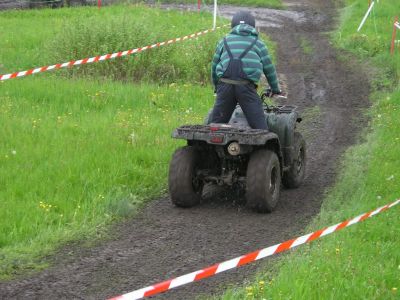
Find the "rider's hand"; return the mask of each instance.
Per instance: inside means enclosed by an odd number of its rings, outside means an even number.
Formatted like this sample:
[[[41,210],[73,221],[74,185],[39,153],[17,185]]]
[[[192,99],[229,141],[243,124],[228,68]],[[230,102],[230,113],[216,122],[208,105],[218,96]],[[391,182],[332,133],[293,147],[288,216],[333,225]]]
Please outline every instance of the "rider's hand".
[[[270,88],[266,88],[262,94],[261,95],[262,98],[271,98],[273,95],[272,90]]]

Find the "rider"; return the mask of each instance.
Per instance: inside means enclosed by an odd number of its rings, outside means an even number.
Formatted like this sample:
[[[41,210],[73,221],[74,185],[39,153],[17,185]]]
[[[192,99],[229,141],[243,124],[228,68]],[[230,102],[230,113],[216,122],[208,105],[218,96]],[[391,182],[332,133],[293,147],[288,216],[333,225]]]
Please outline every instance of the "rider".
[[[250,127],[256,129],[268,129],[264,114],[262,103],[256,89],[263,71],[271,88],[273,94],[281,94],[275,68],[271,61],[268,51],[263,41],[258,38],[258,33],[255,28],[255,19],[249,12],[243,11],[239,11],[233,16],[231,24],[232,29],[230,33],[218,43],[212,62],[212,79],[217,96],[213,110],[211,114],[210,123],[228,123],[235,108],[238,102],[247,118]]]

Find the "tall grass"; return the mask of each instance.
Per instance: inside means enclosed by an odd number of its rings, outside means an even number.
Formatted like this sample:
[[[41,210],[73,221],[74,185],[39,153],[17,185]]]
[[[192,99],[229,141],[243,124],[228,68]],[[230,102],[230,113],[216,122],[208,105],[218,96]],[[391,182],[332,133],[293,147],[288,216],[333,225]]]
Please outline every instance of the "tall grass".
[[[0,71],[9,72],[41,65],[52,64],[141,47],[211,28],[212,24],[212,17],[206,13],[199,14],[175,11],[163,11],[142,6],[120,5],[107,7],[99,11],[93,8],[85,7],[77,9],[45,10],[38,12],[0,13],[0,18],[4,19],[2,38],[0,42],[0,47],[7,50],[0,54],[1,67]],[[135,56],[120,58],[105,62],[77,67],[57,73],[69,77],[84,75],[123,80],[127,81],[168,83],[177,82],[198,82],[204,84],[210,80],[210,58],[213,53],[215,44],[223,32],[219,31],[209,33],[205,36],[201,36],[191,41],[162,47],[158,49],[145,51]],[[20,19],[24,20],[21,25]]]
[[[54,39],[49,47],[48,52],[53,61],[60,61],[67,56],[76,59],[90,56],[94,53],[110,53],[144,46],[168,40],[175,37],[191,34],[211,27],[209,14],[194,15],[176,11],[160,12],[162,11],[142,7],[128,6],[122,10],[118,7],[110,7],[111,12],[104,12],[102,16],[91,16],[73,21],[69,21],[65,24],[63,32]],[[164,46],[159,49],[146,51],[137,55],[133,58],[129,57],[99,64],[88,65],[84,67],[71,69],[69,73],[73,75],[83,75],[98,76],[127,81],[168,83],[177,82],[199,82],[204,84],[209,81],[210,69],[209,61],[221,32],[208,33],[206,37],[201,36],[188,43]]]
[[[342,164],[342,171],[339,175],[337,183],[324,202],[320,214],[309,227],[307,231],[318,229],[357,215],[400,198],[400,122],[398,117],[400,109],[400,88],[399,84],[400,64],[400,52],[393,56],[389,54],[390,40],[393,21],[393,16],[399,8],[398,3],[386,1],[377,3],[375,11],[360,33],[354,33],[367,8],[364,0],[346,0],[346,7],[342,12],[342,24],[334,35],[335,41],[339,47],[358,56],[364,64],[368,64],[370,68],[370,79],[374,86],[374,91],[371,98],[373,105],[369,112],[371,123],[363,144],[355,146],[348,150]],[[399,208],[397,207],[383,214],[308,245],[302,246],[277,264],[275,271],[267,270],[261,273],[246,288],[229,290],[220,298],[225,299],[400,299],[400,219]]]
[[[224,33],[219,31],[194,41],[186,41],[177,46],[169,46],[138,55],[137,60],[130,58],[64,72],[47,73],[0,83],[0,249],[0,278],[7,278],[24,270],[44,267],[36,260],[67,240],[102,234],[105,225],[116,219],[129,216],[146,200],[165,192],[167,168],[172,152],[179,144],[170,137],[173,128],[186,123],[201,123],[213,100],[210,86],[203,86],[216,39]],[[84,7],[72,9],[0,12],[2,27],[0,42],[1,73],[112,51],[128,49],[208,28],[210,18],[205,15],[154,10],[139,6],[118,6],[101,9]],[[155,82],[170,82],[161,86]],[[168,70],[175,67],[175,73]],[[178,54],[183,59],[178,62]],[[114,79],[124,79],[123,83]]]

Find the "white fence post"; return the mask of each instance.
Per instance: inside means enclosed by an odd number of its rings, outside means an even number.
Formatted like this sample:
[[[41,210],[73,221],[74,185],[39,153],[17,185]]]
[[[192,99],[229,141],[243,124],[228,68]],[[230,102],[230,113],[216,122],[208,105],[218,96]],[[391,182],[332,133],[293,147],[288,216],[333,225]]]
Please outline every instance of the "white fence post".
[[[214,0],[214,9],[213,24],[213,29],[217,28],[216,27],[217,10],[217,0]]]
[[[370,6],[361,23],[359,27],[358,28],[357,32],[359,32],[363,26],[373,7],[374,7],[375,1],[373,1]]]

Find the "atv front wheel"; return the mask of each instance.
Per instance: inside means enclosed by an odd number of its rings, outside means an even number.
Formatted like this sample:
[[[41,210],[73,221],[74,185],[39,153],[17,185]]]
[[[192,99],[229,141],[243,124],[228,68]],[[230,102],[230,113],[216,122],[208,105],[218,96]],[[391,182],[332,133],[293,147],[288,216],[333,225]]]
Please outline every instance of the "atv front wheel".
[[[185,146],[187,147],[178,148],[173,155],[170,165],[169,172],[169,190],[172,203],[179,207],[191,207],[197,205],[201,199],[203,184],[196,176],[196,171],[200,161],[199,156],[199,152],[190,146]]]
[[[300,186],[304,180],[305,176],[306,162],[306,146],[305,141],[303,137],[299,132],[294,132],[294,141],[293,143],[295,156],[289,169],[283,175],[283,179],[282,181],[285,187],[290,188],[296,188]]]
[[[268,150],[262,149],[253,153],[250,158],[247,169],[247,177],[246,182],[247,186],[246,191],[247,205],[251,208],[261,213],[272,212],[278,202],[280,191],[281,178],[280,163],[278,157],[275,152]]]

